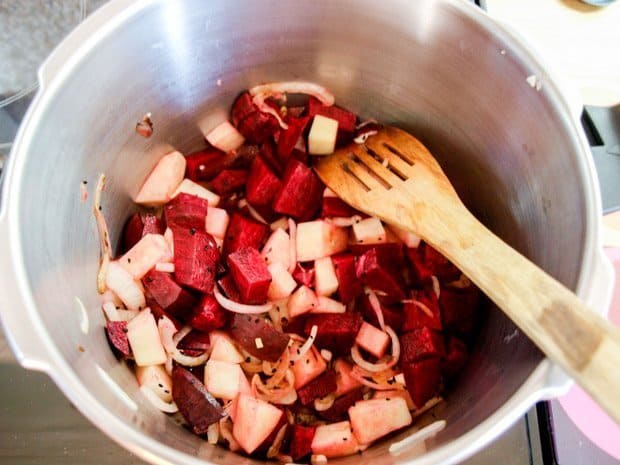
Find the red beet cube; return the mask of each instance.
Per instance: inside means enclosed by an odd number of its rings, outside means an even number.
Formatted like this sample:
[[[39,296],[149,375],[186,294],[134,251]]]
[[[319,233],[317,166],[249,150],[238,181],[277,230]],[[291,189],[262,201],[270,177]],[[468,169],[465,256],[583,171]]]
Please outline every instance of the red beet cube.
[[[407,248],[406,253],[411,271],[411,277],[414,284],[418,286],[423,286],[429,284],[433,275],[432,270],[427,265],[424,260],[423,251],[419,248]]]
[[[241,297],[232,277],[230,274],[227,274],[221,278],[218,282],[219,286],[227,297],[232,300],[237,302],[241,302]]]
[[[259,111],[257,106],[253,103],[250,95],[247,92],[240,95],[233,104],[232,113],[232,121],[239,131],[249,142],[258,143],[262,142],[279,130],[279,126],[278,122],[274,116],[263,112]]]
[[[459,269],[440,253],[429,245],[424,242],[421,246],[424,256],[424,261],[427,267],[431,270],[432,274],[436,275],[441,282],[449,282],[458,279],[461,273]]]
[[[318,114],[338,121],[338,130],[351,133],[355,131],[356,122],[357,118],[355,114],[336,106],[325,106],[317,99],[313,97],[310,97],[308,103],[308,114],[311,118]]]
[[[195,181],[207,181],[213,178],[223,169],[230,165],[232,158],[218,149],[211,147],[210,148],[190,154],[186,156],[186,170],[185,177]]]
[[[172,277],[170,273],[155,271],[157,270],[153,269],[146,274],[142,280],[143,285],[155,302],[167,312],[176,317],[183,318],[187,312],[193,308],[197,302],[196,298],[190,293],[179,285]]]
[[[281,181],[265,163],[261,156],[255,158],[249,173],[246,186],[246,196],[247,200],[252,206],[259,207],[271,207],[275,196],[281,187]]]
[[[293,151],[298,140],[302,135],[310,119],[309,117],[303,117],[299,118],[288,116],[284,119],[288,126],[287,130],[282,131],[279,135],[277,146],[277,155],[281,162],[286,163]]]
[[[188,320],[189,325],[196,329],[204,332],[208,332],[223,327],[226,322],[227,314],[225,310],[221,307],[215,298],[211,295],[205,295],[197,306],[193,308],[190,318]]]
[[[224,249],[225,254],[229,254],[238,250],[244,247],[251,247],[260,249],[266,240],[270,230],[269,226],[258,222],[236,212],[231,215],[231,217],[225,238]]]
[[[290,454],[294,461],[299,460],[308,455],[312,452],[311,446],[316,430],[316,426],[306,426],[295,424],[291,425],[291,433]]]
[[[323,397],[335,391],[337,387],[336,380],[336,373],[332,370],[328,370],[320,375],[316,378],[297,391],[298,397],[302,405],[307,405],[316,399],[316,398]]]
[[[404,266],[405,262],[403,248],[403,244],[396,242],[384,242],[386,243],[366,244],[355,243],[351,245],[351,250],[353,254],[359,256],[373,249],[376,249],[377,253],[383,259],[394,263],[394,266],[401,268]]]
[[[426,402],[433,397],[439,394],[441,383],[440,360],[437,358],[431,358],[416,362],[403,364],[402,368],[407,388],[416,407],[419,408],[423,407]]]
[[[419,303],[406,302],[403,309],[405,317],[404,323],[401,331],[405,332],[426,327],[435,330],[442,330],[442,323],[438,300],[434,291],[432,288],[426,288],[415,293],[415,298]]]
[[[230,273],[240,294],[242,301],[246,303],[261,303],[265,302],[267,298],[267,294],[272,278],[264,259],[260,254],[257,249],[250,247],[244,247],[231,254],[227,257],[227,262],[230,269]]]
[[[440,293],[439,302],[444,327],[464,334],[473,330],[476,322],[476,316],[479,303],[480,293],[477,287],[473,285],[464,288],[457,288],[450,286],[443,286]]]
[[[276,149],[272,141],[268,140],[260,146],[260,155],[269,168],[280,178],[283,172],[284,165],[276,155]]]
[[[178,283],[204,293],[212,293],[219,262],[219,252],[215,241],[212,236],[203,230],[185,229],[174,229],[174,250],[175,278]]]
[[[425,327],[425,328],[418,329],[402,334],[399,339],[401,347],[401,355],[400,360],[405,363],[410,362],[415,362],[426,358],[437,357],[441,357],[445,355],[445,347],[442,333]]]
[[[252,355],[262,360],[267,360],[271,362],[276,362],[288,345],[290,337],[283,333],[277,330],[265,320],[254,315],[247,315],[235,313],[232,318],[230,326],[230,333],[233,339],[245,350]],[[257,339],[261,342],[257,345]]]
[[[234,169],[224,169],[212,180],[211,185],[215,192],[220,195],[228,195],[243,189],[247,181],[248,173],[246,170]]]
[[[275,197],[274,210],[278,213],[289,215],[299,220],[307,220],[313,217],[320,206],[324,186],[312,169],[296,159],[292,158],[288,160],[282,181],[282,185]]]
[[[404,321],[405,317],[401,309],[399,308],[393,308],[380,303],[384,319],[385,324],[396,331],[400,331]],[[375,326],[380,326],[375,312],[370,303],[369,299],[366,295],[362,295],[358,301],[358,305],[361,310],[365,320]]]
[[[388,297],[397,301],[405,298],[404,285],[402,275],[402,269],[398,266],[398,262],[390,257],[390,255],[384,252],[385,249],[381,249],[374,247],[359,257],[356,266],[356,275],[364,284],[376,291],[381,291]]]
[[[344,313],[340,314],[312,314],[307,317],[304,328],[305,335],[309,337],[312,326],[317,325],[318,331],[315,341],[316,346],[320,348],[329,350],[335,355],[344,355],[349,354],[362,323],[361,315],[356,313]]]
[[[126,358],[132,355],[127,336],[127,321],[108,321],[106,324],[106,331],[109,342],[119,355]]]
[[[350,407],[363,398],[363,390],[358,388],[345,394],[342,396],[337,398],[329,409],[317,413],[323,418],[332,422],[338,422],[346,419],[349,407]]]
[[[195,330],[193,330],[178,342],[177,347],[184,351],[191,351],[195,352],[199,354],[208,350],[211,346],[210,341],[210,337],[208,333],[203,332]]]
[[[143,222],[140,213],[135,213],[129,218],[125,224],[123,231],[122,247],[122,251],[125,252],[132,248],[141,238],[143,235]]]
[[[447,379],[454,379],[460,372],[466,363],[468,356],[467,348],[464,342],[453,336],[448,338],[446,346],[446,355],[444,359],[442,359],[441,368],[442,372]]]
[[[363,288],[361,283],[356,276],[355,262],[355,258],[352,254],[344,253],[332,257],[335,272],[338,282],[338,293],[340,300],[344,303],[350,302],[363,293]]]
[[[173,370],[172,375],[172,396],[179,409],[180,412],[192,429],[195,434],[201,435],[207,432],[208,426],[218,421],[227,415],[216,399],[209,393],[199,379],[189,371],[177,365]]]
[[[142,216],[143,226],[143,230],[142,235],[153,234],[163,234],[165,230],[164,222],[156,216],[152,214],[146,214]]]
[[[314,288],[315,278],[315,272],[314,267],[309,269],[305,268],[299,263],[297,263],[292,275],[296,282],[301,285],[304,285],[310,288]]]
[[[336,197],[323,197],[322,202],[321,217],[325,218],[328,217],[350,217],[357,214],[362,214],[358,211],[350,206],[340,199]]]
[[[254,112],[258,111],[258,109],[254,103],[253,104],[252,98],[248,92],[244,92],[238,96],[233,104],[231,114],[231,118],[234,125],[238,126],[241,121]]]
[[[146,306],[150,308],[153,315],[156,321],[163,317],[168,318],[174,325],[177,330],[181,329],[185,325],[171,314],[167,312],[155,301],[147,290],[145,294],[146,302]]]
[[[165,205],[164,210],[164,215],[167,226],[175,232],[177,228],[194,229],[204,231],[206,218],[208,209],[208,201],[195,195],[181,193]]]

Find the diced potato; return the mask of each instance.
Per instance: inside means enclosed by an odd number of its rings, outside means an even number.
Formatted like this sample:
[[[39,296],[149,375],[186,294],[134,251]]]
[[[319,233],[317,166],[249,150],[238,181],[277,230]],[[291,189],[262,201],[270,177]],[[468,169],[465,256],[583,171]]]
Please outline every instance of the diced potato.
[[[348,411],[354,436],[360,444],[368,444],[375,440],[384,436],[391,432],[411,424],[412,418],[405,400],[401,397],[394,398],[373,399],[358,401],[354,406],[350,407]]]
[[[209,334],[212,348],[210,356],[210,360],[213,360],[231,363],[241,363],[244,359],[242,355],[236,347],[229,335],[221,331],[211,331]]]
[[[417,248],[419,245],[421,240],[419,236],[407,230],[394,225],[387,225],[388,229],[397,237],[409,248]]]
[[[140,310],[144,308],[146,304],[143,287],[139,281],[134,280],[133,276],[116,261],[112,261],[108,266],[106,274],[106,286],[117,295],[129,310]]]
[[[238,149],[245,142],[245,138],[229,121],[225,121],[214,128],[207,132],[206,131],[202,124],[200,128],[208,142],[215,147],[225,152],[227,152]]]
[[[136,366],[136,375],[138,382],[141,386],[145,385],[151,389],[159,398],[168,403],[172,401],[172,380],[162,365],[152,365],[148,366]]]
[[[145,181],[135,199],[136,203],[149,206],[161,206],[170,200],[173,194],[183,179],[185,173],[186,163],[185,157],[179,151],[174,151],[162,157]]]
[[[390,338],[388,334],[375,327],[367,322],[363,322],[361,327],[356,337],[355,341],[359,346],[378,358],[382,357],[390,344]]]
[[[320,454],[330,458],[350,455],[357,452],[359,446],[355,436],[352,433],[351,423],[348,421],[342,421],[342,422],[320,425],[316,429],[311,448],[313,454]]]
[[[320,115],[316,115],[313,120],[308,139],[308,150],[311,155],[328,155],[334,152],[337,137],[338,127],[338,122],[337,120]]]
[[[224,209],[212,207],[210,202],[209,204],[205,224],[206,233],[207,232],[216,238],[224,239],[226,231],[227,230],[230,218],[228,212]]]
[[[256,450],[271,433],[279,423],[283,413],[280,409],[263,400],[253,398],[249,395],[241,394],[236,401],[236,406],[235,419],[233,425],[233,435],[235,439],[244,450],[249,454]]]
[[[323,296],[318,296],[317,301],[317,306],[311,310],[311,313],[346,313],[346,306],[339,301]]]
[[[318,295],[327,296],[335,293],[338,287],[338,282],[333,263],[330,257],[325,257],[315,260],[315,290]]]
[[[173,255],[168,246],[167,242],[163,236],[159,234],[148,234],[144,236],[124,255],[118,261],[121,266],[132,275],[134,279],[142,279],[157,263],[164,262],[168,262],[173,259]]]
[[[127,323],[127,337],[135,359],[136,364],[139,366],[160,365],[165,363],[167,358],[166,353],[161,342],[160,336],[156,322],[149,308],[145,308],[137,316]]]
[[[353,224],[352,228],[353,238],[355,242],[362,244],[386,243],[386,232],[380,220],[375,217],[370,217]]]
[[[289,316],[292,318],[308,312],[318,306],[318,300],[315,293],[311,289],[304,285],[303,285],[293,293],[288,301],[288,306]]]
[[[277,262],[271,264],[267,267],[271,275],[272,280],[269,286],[268,295],[269,300],[274,301],[284,299],[291,295],[297,286],[296,281],[282,264]]]
[[[267,264],[269,265],[273,263],[280,263],[283,267],[288,269],[290,262],[290,253],[291,249],[290,242],[290,238],[288,233],[282,229],[278,228],[271,235],[265,244],[260,254],[265,258]]]
[[[348,248],[348,234],[347,229],[338,227],[322,220],[317,220],[313,221],[300,223],[297,226],[296,246],[297,260],[301,262],[310,261],[329,256],[343,251]]]
[[[206,363],[204,375],[204,383],[208,391],[215,397],[227,400],[232,400],[241,392],[249,393],[251,390],[249,383],[239,364],[230,363],[216,360],[210,360]]]

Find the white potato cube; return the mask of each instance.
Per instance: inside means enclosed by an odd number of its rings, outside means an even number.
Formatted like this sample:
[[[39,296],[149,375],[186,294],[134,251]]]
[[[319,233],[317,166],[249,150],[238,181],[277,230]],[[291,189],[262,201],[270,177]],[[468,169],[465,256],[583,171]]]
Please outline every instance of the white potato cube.
[[[338,281],[333,263],[330,257],[324,257],[319,259],[315,260],[315,289],[317,294],[321,296],[328,296],[336,292],[338,285]]]
[[[138,194],[135,199],[136,203],[149,206],[161,206],[170,200],[173,194],[183,179],[185,173],[186,163],[185,157],[179,151],[174,151],[162,157],[144,182]]]
[[[311,155],[328,155],[334,152],[336,142],[338,127],[338,121],[321,115],[316,115],[313,120],[308,139],[308,150]]]
[[[230,220],[228,212],[224,209],[212,207],[209,203],[205,225],[206,232],[219,239],[224,239],[227,228]]]
[[[277,228],[271,235],[265,244],[260,254],[265,258],[266,263],[269,265],[273,263],[280,263],[283,267],[288,269],[290,262],[290,253],[291,251],[290,238],[288,233],[282,229]]]
[[[352,228],[353,238],[356,243],[370,244],[381,243],[386,243],[386,232],[380,220],[375,217],[370,217],[353,224]]]
[[[127,336],[135,361],[138,366],[158,365],[165,363],[167,358],[166,353],[162,344],[158,328],[154,318],[149,308],[145,308],[137,316],[127,323]]]
[[[300,223],[297,226],[296,244],[297,260],[301,262],[310,261],[329,256],[343,251],[348,248],[348,234],[347,229],[338,227],[332,224],[322,220],[316,220],[308,222]]]
[[[285,267],[280,262],[275,262],[267,266],[272,278],[268,292],[268,300],[273,301],[284,299],[291,295],[291,294],[297,286],[297,283]]]
[[[225,121],[220,124],[208,132],[205,132],[204,127],[201,126],[200,128],[208,142],[215,147],[225,152],[227,152],[238,149],[245,142],[245,138],[229,121]]]

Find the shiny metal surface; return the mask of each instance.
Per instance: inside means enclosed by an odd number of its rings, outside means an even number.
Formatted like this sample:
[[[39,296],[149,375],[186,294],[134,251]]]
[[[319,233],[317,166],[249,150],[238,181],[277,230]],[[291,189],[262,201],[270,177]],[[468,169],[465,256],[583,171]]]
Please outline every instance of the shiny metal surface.
[[[114,358],[106,343],[95,288],[98,246],[89,204],[80,204],[79,184],[85,178],[92,187],[101,171],[109,177],[103,205],[114,243],[131,208],[130,200],[158,156],[173,146],[185,153],[200,146],[202,139],[195,122],[208,114],[215,122],[226,116],[232,100],[241,89],[269,80],[306,79],[319,82],[334,90],[339,103],[363,115],[403,127],[417,135],[438,158],[467,204],[499,235],[580,294],[590,305],[604,311],[611,288],[611,267],[602,260],[599,239],[600,200],[586,142],[577,121],[542,65],[509,34],[470,4],[459,0],[393,0],[388,8],[373,1],[199,1],[114,0],[88,19],[57,49],[40,71],[41,89],[27,115],[14,146],[0,206],[0,311],[11,344],[22,365],[47,372],[76,406],[103,431],[144,459],[156,463],[261,463],[210,446],[157,412],[139,395],[133,375]],[[388,455],[386,441],[355,457],[337,460],[342,464],[451,464],[462,460],[503,432],[539,398],[554,395],[567,386],[567,381],[500,312],[490,309],[469,366],[459,385],[435,414],[448,420],[448,427],[428,444],[429,452],[421,457]],[[134,124],[149,111],[156,127],[149,141],[135,135]],[[87,335],[81,331],[81,315],[74,302],[76,295],[86,304],[89,322]],[[527,81],[529,76],[538,76],[533,88]]]

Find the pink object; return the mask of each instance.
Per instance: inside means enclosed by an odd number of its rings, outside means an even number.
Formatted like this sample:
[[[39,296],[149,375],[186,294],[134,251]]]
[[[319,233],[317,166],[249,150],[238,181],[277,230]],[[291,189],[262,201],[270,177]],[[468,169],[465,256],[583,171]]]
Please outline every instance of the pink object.
[[[615,458],[620,459],[620,428],[582,389],[575,385],[568,394],[558,399],[568,416],[583,433],[589,439],[599,447]],[[607,256],[611,259],[615,269],[616,275],[614,292],[608,317],[610,321],[616,325],[620,325],[620,248],[606,249]]]

